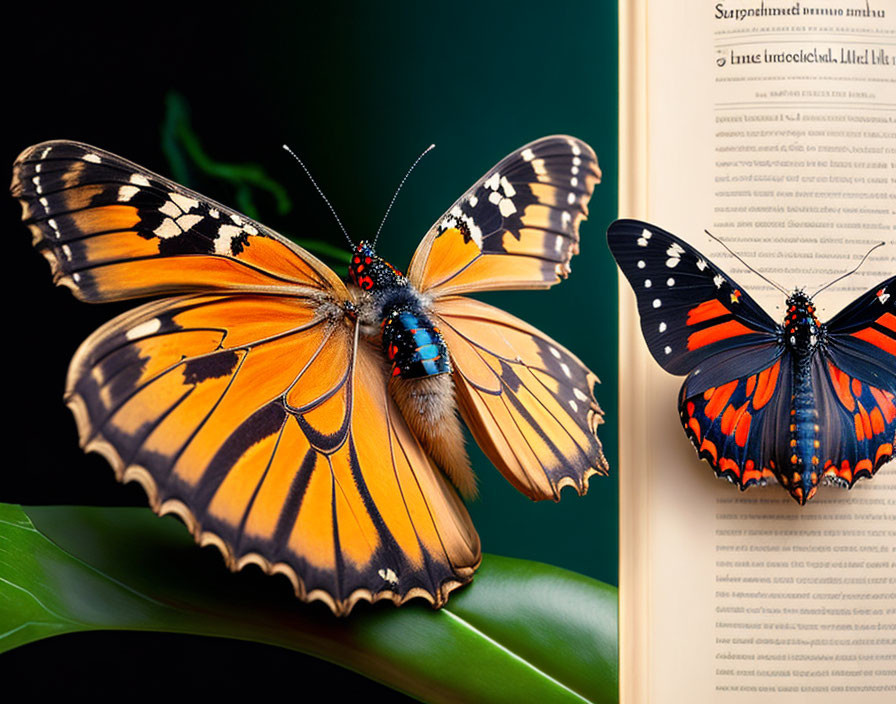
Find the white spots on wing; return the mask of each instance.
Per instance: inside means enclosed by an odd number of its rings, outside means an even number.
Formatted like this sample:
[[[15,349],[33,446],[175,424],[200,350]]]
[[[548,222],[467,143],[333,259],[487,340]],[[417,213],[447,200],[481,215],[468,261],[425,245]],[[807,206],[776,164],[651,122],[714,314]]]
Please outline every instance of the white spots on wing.
[[[652,304],[653,308],[657,309],[661,307],[661,299],[657,298],[653,300]]]
[[[700,258],[696,263],[697,268],[701,271],[704,271],[707,267],[707,263],[704,259]]]
[[[534,157],[534,153],[531,148],[525,148],[520,154],[522,158],[526,163],[532,161]]]
[[[153,318],[135,326],[126,332],[125,336],[127,340],[133,340],[142,338],[156,333],[161,327],[161,322],[159,318]]]
[[[577,198],[576,193],[572,192],[570,192],[567,197],[567,202],[570,206],[571,205],[575,203]]]
[[[67,244],[63,245],[62,250],[66,258],[70,261],[71,261],[72,257],[72,253],[70,247]]]
[[[56,239],[60,239],[61,235],[57,221],[53,218],[51,218],[47,221],[49,226],[53,231]]]
[[[555,247],[554,245],[555,252],[560,253],[562,250],[564,239],[561,235],[557,235],[555,241]]]
[[[561,361],[560,367],[563,372],[567,378],[572,378],[571,371],[569,367],[566,363],[562,362]]]
[[[49,213],[49,203],[47,198],[42,196],[39,200],[39,202],[43,208],[45,212]]]
[[[578,412],[578,405],[575,400],[570,399],[568,403],[570,407],[573,412]]]
[[[169,197],[179,208],[183,212],[188,212],[194,208],[199,206],[199,201],[181,194],[172,192],[173,193],[169,193]]]
[[[640,260],[637,262],[637,266],[640,270],[641,269],[645,268],[646,264],[644,260]]]
[[[504,193],[507,198],[511,198],[516,195],[516,191],[512,184],[508,181],[506,177],[502,177],[500,181],[501,187]]]
[[[250,236],[254,236],[258,235],[258,230],[253,226],[248,224],[243,227],[243,231]]]
[[[395,572],[390,568],[382,568],[378,570],[378,575],[385,581],[393,585],[398,585],[398,578]]]
[[[544,181],[548,180],[547,175],[548,173],[545,164],[544,159],[534,159],[531,163],[533,170],[540,181]]]
[[[167,201],[159,208],[159,212],[171,218],[175,218],[180,216],[183,211],[171,200]]]
[[[508,217],[518,211],[512,200],[516,193],[514,187],[506,178],[501,176],[497,171],[484,182],[483,186],[491,192],[488,197],[489,202],[497,206],[502,217]]]
[[[574,388],[573,391],[575,397],[582,402],[586,402],[589,398],[578,388]]]
[[[84,155],[83,159],[89,162],[98,164],[101,163],[101,159],[99,155],[89,152]]]
[[[236,224],[237,226],[242,227],[244,223],[241,217],[234,213],[231,213],[230,217],[232,222]]]
[[[35,173],[40,173],[42,169],[43,164],[42,163],[38,163],[35,167]]]
[[[154,234],[158,237],[165,239],[178,236],[178,235],[182,234],[182,231],[175,221],[169,217],[164,220],[154,231]]]
[[[664,348],[664,352],[667,356],[668,355],[672,352],[671,347],[667,346],[665,346]]]
[[[35,191],[38,195],[42,193],[42,188],[40,184],[40,175],[32,177],[31,179],[34,186]]]
[[[650,279],[646,279],[644,282],[644,286],[645,288],[649,288],[652,286],[652,282]]]
[[[581,149],[575,141],[571,140],[567,140],[571,147],[573,154],[578,157],[581,153]]]
[[[137,173],[131,175],[129,180],[131,184],[143,187],[149,187],[150,183],[148,179],[142,175]]]
[[[45,159],[52,149],[52,147],[48,147],[44,149],[39,158],[41,159]]]
[[[658,329],[660,333],[664,333],[667,329],[667,325],[665,322],[661,322],[658,327]]]
[[[721,288],[722,285],[725,281],[724,277],[719,274],[717,274],[713,279],[713,281],[717,288]]]
[[[243,229],[234,225],[226,224],[222,224],[218,229],[218,234],[214,241],[215,249],[215,253],[223,255],[232,255],[233,251],[232,247],[233,241],[243,233]]]
[[[669,257],[666,262],[666,266],[669,268],[674,268],[679,264],[681,255],[686,251],[681,246],[674,242],[666,251],[667,257]]]
[[[568,229],[570,224],[572,220],[572,214],[565,210],[561,212],[561,222],[564,229]]]
[[[641,235],[637,241],[637,244],[641,247],[646,247],[648,244],[648,242],[652,236],[651,232],[645,228],[642,231]]]
[[[475,208],[478,203],[478,198],[475,194],[471,194],[469,197],[468,202],[470,206],[470,207]]]
[[[214,219],[219,219],[220,217],[220,211],[217,211],[219,210],[213,208],[209,210],[209,216],[213,218]]]
[[[570,178],[570,185],[574,188],[578,186],[578,177],[574,176]]]
[[[669,287],[673,287],[675,284],[675,279],[671,277],[667,279],[666,284]]]
[[[516,212],[516,207],[510,199],[506,198],[501,200],[499,204],[499,211],[503,217],[508,217]]]
[[[550,347],[549,350],[550,352],[555,358],[560,359],[561,355],[559,351],[554,347]]]
[[[176,222],[182,231],[186,231],[190,229],[199,222],[203,220],[203,216],[198,214],[185,214],[177,219]]]
[[[140,192],[140,188],[134,185],[124,185],[119,188],[118,195],[118,200],[122,202],[129,202],[136,194]]]
[[[890,297],[890,293],[887,293],[885,289],[880,289],[876,295],[877,299],[881,304],[885,304]]]
[[[74,273],[72,276],[73,281],[76,283],[78,283],[80,281],[81,277],[79,273]]]

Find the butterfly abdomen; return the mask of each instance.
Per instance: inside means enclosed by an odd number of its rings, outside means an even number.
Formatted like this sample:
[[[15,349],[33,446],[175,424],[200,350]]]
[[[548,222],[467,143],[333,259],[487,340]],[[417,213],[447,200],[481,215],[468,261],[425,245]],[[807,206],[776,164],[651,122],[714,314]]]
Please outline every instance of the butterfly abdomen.
[[[793,377],[790,422],[788,430],[789,445],[785,457],[779,457],[780,481],[800,504],[804,504],[815,494],[822,472],[819,455],[819,417],[812,385],[812,361],[825,331],[817,319],[811,299],[799,290],[787,299],[788,311],[783,328],[786,344],[793,356]]]
[[[422,311],[410,305],[403,305],[390,311],[382,324],[382,346],[387,358],[392,365],[391,376],[400,376],[407,379],[415,379],[423,377],[451,373],[451,366],[446,346],[437,328]]]

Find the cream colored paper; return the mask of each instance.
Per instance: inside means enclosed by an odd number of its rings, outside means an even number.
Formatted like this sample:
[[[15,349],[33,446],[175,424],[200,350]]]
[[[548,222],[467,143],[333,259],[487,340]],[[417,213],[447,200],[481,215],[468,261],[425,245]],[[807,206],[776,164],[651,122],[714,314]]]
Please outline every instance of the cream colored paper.
[[[751,265],[789,290],[801,285],[811,292],[857,264],[874,242],[886,241],[855,274],[819,295],[816,301],[822,322],[896,268],[896,3],[861,0],[682,2],[621,0],[620,216],[646,219],[688,240],[722,267],[779,322],[785,298],[702,234],[705,227],[721,237]],[[777,484],[740,493],[699,460],[680,426],[675,400],[682,380],[662,372],[643,344],[629,283],[620,277],[621,679],[623,703],[708,702],[891,702],[896,700],[896,461],[884,466],[871,481],[860,481],[851,492],[826,486],[802,509]]]

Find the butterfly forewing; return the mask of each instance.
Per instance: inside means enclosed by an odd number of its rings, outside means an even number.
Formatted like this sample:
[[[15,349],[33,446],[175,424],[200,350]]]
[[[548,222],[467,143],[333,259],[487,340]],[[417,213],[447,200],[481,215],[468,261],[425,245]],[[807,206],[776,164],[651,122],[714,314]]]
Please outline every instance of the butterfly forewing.
[[[608,244],[621,269],[633,287],[637,300],[642,332],[652,355],[663,368],[674,374],[688,374],[703,361],[726,350],[775,343],[778,327],[740,286],[687,243],[658,227],[634,220],[619,220],[608,229]],[[776,355],[772,345],[768,355],[758,355],[754,362],[752,371],[762,369]]]
[[[567,350],[543,333],[501,310],[465,297],[438,299],[433,307],[451,353],[461,410],[478,444],[511,483],[531,498],[559,500],[561,487],[569,485],[584,494],[590,475],[609,471],[596,432],[603,415],[592,393],[597,377]]]
[[[435,296],[497,289],[548,288],[567,276],[571,257],[579,251],[578,225],[587,215],[587,204],[601,176],[595,155],[588,145],[572,137],[554,136],[535,141],[509,155],[483,176],[430,229],[412,259],[408,276],[415,288]]]
[[[35,245],[51,263],[55,281],[72,289],[80,299],[95,302],[204,290],[300,287],[328,291],[343,299],[348,295],[341,280],[319,260],[271,230],[230,209],[109,152],[76,142],[52,141],[30,147],[21,154],[14,165],[12,193],[22,201],[24,219],[32,232]]]

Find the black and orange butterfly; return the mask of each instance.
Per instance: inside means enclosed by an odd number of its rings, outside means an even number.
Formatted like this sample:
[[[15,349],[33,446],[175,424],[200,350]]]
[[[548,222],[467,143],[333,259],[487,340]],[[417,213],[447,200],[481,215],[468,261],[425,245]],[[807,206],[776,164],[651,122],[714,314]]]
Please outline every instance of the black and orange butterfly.
[[[633,220],[619,220],[607,230],[610,249],[635,291],[643,335],[654,358],[668,373],[686,376],[678,399],[681,422],[701,457],[707,460],[719,477],[726,477],[743,489],[775,478],[801,506],[813,497],[822,478],[850,489],[858,478],[871,477],[881,465],[893,458],[896,441],[896,277],[890,277],[862,295],[824,324],[818,321],[811,296],[799,289],[788,296],[786,320],[779,326],[731,278],[684,241],[653,225]]]
[[[81,345],[70,367],[65,398],[75,416],[83,448],[103,453],[121,481],[135,480],[144,487],[155,512],[180,515],[199,543],[217,545],[234,571],[250,563],[289,577],[300,599],[325,601],[337,614],[347,614],[358,600],[423,598],[440,607],[452,590],[470,580],[481,559],[479,538],[452,483],[465,495],[475,494],[475,481],[464,447],[457,407],[484,452],[513,485],[532,499],[558,499],[564,485],[585,493],[590,475],[608,472],[596,429],[603,415],[592,393],[597,377],[566,349],[516,317],[460,294],[499,289],[549,288],[566,276],[579,242],[578,228],[601,172],[591,147],[572,137],[542,138],[510,154],[473,185],[425,235],[404,277],[363,242],[354,251],[348,283],[310,253],[249,218],[106,151],[70,141],[50,141],[26,149],[15,162],[12,188],[37,247],[50,262],[55,280],[88,303],[164,295],[105,324]]]

